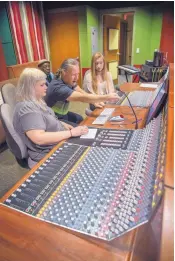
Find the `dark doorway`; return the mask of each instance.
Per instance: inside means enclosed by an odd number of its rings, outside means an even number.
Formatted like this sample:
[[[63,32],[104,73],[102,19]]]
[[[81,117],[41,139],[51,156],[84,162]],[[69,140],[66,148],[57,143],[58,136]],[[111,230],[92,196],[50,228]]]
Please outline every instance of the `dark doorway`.
[[[121,21],[120,24],[120,54],[119,65],[123,65],[126,64],[126,57],[127,41],[127,22],[123,21]]]

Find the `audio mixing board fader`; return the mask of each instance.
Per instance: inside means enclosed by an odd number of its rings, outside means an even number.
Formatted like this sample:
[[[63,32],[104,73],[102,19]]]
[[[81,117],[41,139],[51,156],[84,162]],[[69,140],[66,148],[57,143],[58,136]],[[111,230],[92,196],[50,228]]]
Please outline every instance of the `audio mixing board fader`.
[[[128,149],[123,150],[106,147],[90,147],[68,143],[65,143],[57,150],[23,183],[2,203],[7,206],[31,215],[42,220],[82,233],[105,240],[111,240],[148,221],[152,215],[163,191],[163,183],[161,174],[159,169],[162,161],[160,141],[164,140],[165,129],[160,116],[157,119],[152,121],[145,129],[140,132],[136,131],[131,134],[133,134],[128,144]],[[139,139],[138,145],[135,151],[131,150],[137,138]]]
[[[65,144],[54,152],[35,172],[7,199],[5,203],[10,206],[33,215],[35,215],[41,207],[64,179],[69,171],[75,164],[87,149],[86,147],[74,145],[72,146],[68,146]]]

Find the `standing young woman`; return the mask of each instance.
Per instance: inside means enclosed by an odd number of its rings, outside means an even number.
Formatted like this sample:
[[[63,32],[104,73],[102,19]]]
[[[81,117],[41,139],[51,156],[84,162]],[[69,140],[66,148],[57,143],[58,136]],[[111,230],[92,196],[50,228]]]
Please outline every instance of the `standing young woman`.
[[[83,89],[88,93],[90,93],[100,95],[104,95],[112,93],[115,93],[115,91],[111,73],[107,71],[107,68],[106,63],[104,57],[101,53],[97,52],[92,56],[91,65],[91,69],[87,71],[84,77],[83,85]],[[90,109],[93,110],[96,108],[101,108],[105,105],[102,101],[98,103],[90,104]]]
[[[46,84],[46,77],[45,73],[38,69],[30,68],[26,68],[22,73],[19,79],[16,95],[17,95],[17,103],[15,107],[13,118],[13,123],[14,127],[27,147],[29,158],[32,162],[37,162],[41,160],[53,147],[57,143],[72,136],[79,136],[88,132],[88,128],[85,126],[79,126],[74,128],[66,123],[61,122],[56,118],[54,113],[51,108],[47,106],[43,99],[46,94],[47,87]]]

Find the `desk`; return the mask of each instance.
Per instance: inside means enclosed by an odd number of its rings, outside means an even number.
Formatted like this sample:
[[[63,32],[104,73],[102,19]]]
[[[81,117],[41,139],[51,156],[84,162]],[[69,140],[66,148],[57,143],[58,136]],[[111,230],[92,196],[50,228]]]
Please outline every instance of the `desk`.
[[[169,97],[168,106],[172,108],[174,108],[174,93],[169,93]]]
[[[165,185],[172,187],[173,189],[174,187],[174,141],[174,108],[168,108],[168,116],[167,133],[166,150],[166,160],[165,177],[165,181],[164,179]]]
[[[33,260],[42,261],[127,261],[158,261],[158,257],[161,234],[161,225],[162,213],[163,215],[163,223],[161,247],[161,261],[172,261],[173,254],[172,235],[173,234],[172,227],[173,226],[172,215],[173,195],[172,190],[165,188],[165,199],[161,203],[156,214],[150,222],[137,228],[118,238],[110,242],[94,239],[90,237],[47,223],[19,212],[13,210],[2,205],[0,205],[0,261],[29,261]],[[48,158],[60,145],[58,144],[48,155],[22,178],[1,200],[2,203],[8,196]],[[170,134],[169,142],[167,142],[167,156],[166,165],[168,163],[172,164],[171,149],[172,149],[171,144],[172,139]],[[171,232],[166,233],[168,225]],[[167,250],[169,258],[167,259]],[[165,166],[168,170],[168,165]],[[168,130],[168,137],[170,132]],[[163,203],[164,205],[164,212],[163,209]],[[171,111],[169,115],[172,115]]]
[[[108,121],[103,125],[93,125],[92,123],[95,119],[98,115],[99,116],[103,109],[97,109],[93,112],[91,116],[86,118],[81,124],[81,125],[85,125],[93,127],[103,128],[120,129],[124,128],[127,129],[135,129],[135,124],[131,123],[135,121],[135,118],[132,111],[130,107],[126,106],[120,106],[114,105],[110,104],[112,105],[107,105],[104,107],[110,107],[115,108],[115,110],[112,115],[112,116],[121,115],[121,114],[127,119],[122,123],[112,123]],[[146,88],[140,87],[140,83],[125,83],[120,86],[121,90],[125,92],[138,91],[145,91],[150,90],[148,91],[153,91],[156,89],[152,88]],[[138,128],[143,128],[145,125],[146,119],[148,112],[149,108],[145,108],[133,107],[138,119],[142,119],[143,120],[138,122]]]
[[[147,261],[155,261],[156,260],[159,248],[158,247],[159,243],[156,236],[158,232],[154,229],[156,221],[160,212],[157,212],[152,222],[145,224],[110,242],[94,239],[84,235],[50,224],[24,214],[5,207],[0,204],[0,260],[17,261],[29,261],[33,260],[42,261],[51,261],[55,260],[66,261],[77,261],[81,260],[90,261]],[[28,177],[36,170],[38,166],[46,160],[59,146],[58,144],[49,154],[20,180],[2,199],[2,202],[6,198]],[[160,241],[160,236],[157,237]]]
[[[173,261],[174,259],[174,203],[173,205],[174,199],[174,190],[167,188],[165,189],[164,200],[163,220],[162,225],[162,234],[161,238],[162,238],[161,242],[160,255],[160,261]]]
[[[170,64],[170,68],[169,83],[169,103],[168,105],[173,108],[174,108],[174,64]]]
[[[143,83],[123,83],[120,87],[121,90],[125,92],[138,91],[155,91],[155,88],[151,88],[141,87],[139,86]]]
[[[104,106],[106,107],[115,108],[115,110],[112,114],[112,116],[123,115],[125,119],[125,121],[121,122],[113,122],[108,121],[103,125],[96,125],[92,124],[96,117],[99,116],[103,109],[96,109],[96,110],[92,112],[92,116],[86,118],[81,124],[82,125],[86,125],[90,127],[99,128],[121,129],[135,129],[135,123],[135,118],[132,111],[130,107],[125,106],[109,105]],[[146,118],[148,113],[149,108],[144,108],[134,107],[134,109],[138,119],[142,119],[142,120],[138,122],[138,128],[143,128],[145,125]]]
[[[103,242],[99,240],[90,239],[84,236],[74,234],[62,228],[59,228],[51,224],[46,223],[15,211],[8,209],[3,206],[0,206],[0,222],[1,226],[0,233],[0,260],[2,261],[6,260],[11,261],[29,261],[33,260],[42,261],[52,261],[56,260],[61,261],[115,261],[127,261],[131,260],[138,261],[156,261],[157,244],[151,224],[146,224],[111,242]]]

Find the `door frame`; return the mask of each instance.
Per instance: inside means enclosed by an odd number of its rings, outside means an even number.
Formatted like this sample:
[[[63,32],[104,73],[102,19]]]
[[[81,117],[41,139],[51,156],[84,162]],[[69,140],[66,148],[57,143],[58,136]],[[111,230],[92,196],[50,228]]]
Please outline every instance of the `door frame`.
[[[135,24],[135,13],[138,9],[138,7],[130,7],[126,8],[117,8],[102,10],[100,10],[100,26],[99,24],[100,31],[100,36],[102,37],[99,37],[101,41],[100,42],[99,44],[100,50],[103,54],[103,16],[106,15],[119,14],[133,12],[133,42],[134,40]],[[133,64],[134,45],[132,42],[132,53],[131,64]]]

